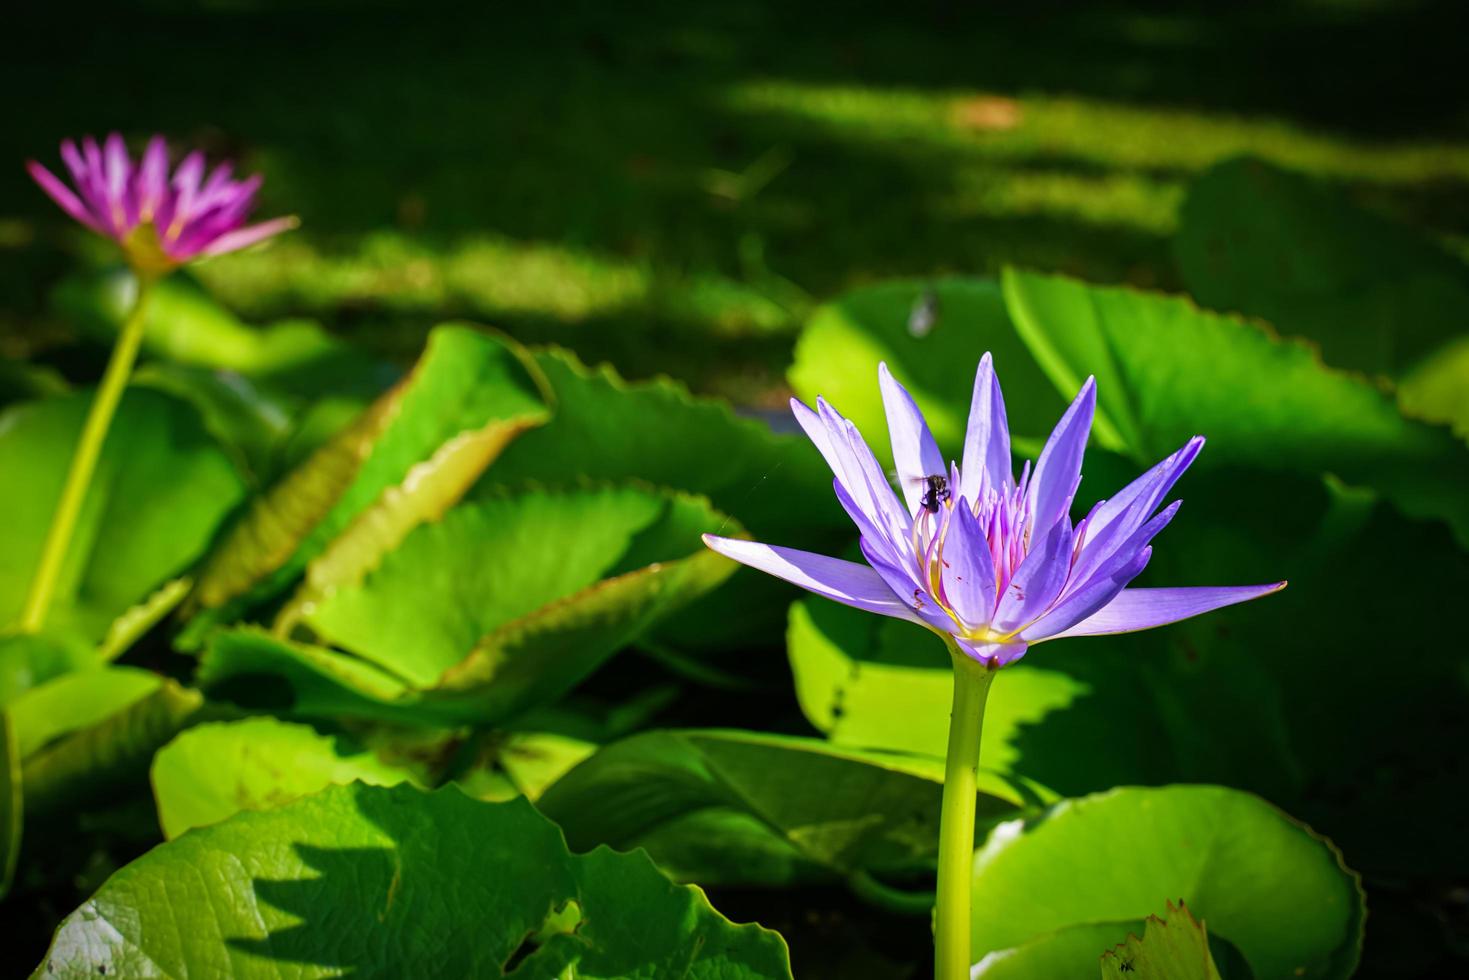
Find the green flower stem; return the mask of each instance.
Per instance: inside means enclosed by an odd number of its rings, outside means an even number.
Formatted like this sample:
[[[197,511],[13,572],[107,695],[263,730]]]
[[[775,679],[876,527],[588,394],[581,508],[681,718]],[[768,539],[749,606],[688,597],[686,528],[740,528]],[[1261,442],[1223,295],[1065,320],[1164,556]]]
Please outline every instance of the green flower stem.
[[[978,762],[983,718],[988,691],[996,671],[976,662],[949,640],[949,646],[954,667],[954,691],[941,810],[935,921],[935,980],[968,980],[970,973],[971,886]]]
[[[38,633],[43,627],[93,474],[113,416],[127,383],[142,339],[147,302],[153,279],[140,277],[137,297],[116,341],[107,367],[92,403],[44,543],[40,561],[23,609],[20,624],[22,632]]]

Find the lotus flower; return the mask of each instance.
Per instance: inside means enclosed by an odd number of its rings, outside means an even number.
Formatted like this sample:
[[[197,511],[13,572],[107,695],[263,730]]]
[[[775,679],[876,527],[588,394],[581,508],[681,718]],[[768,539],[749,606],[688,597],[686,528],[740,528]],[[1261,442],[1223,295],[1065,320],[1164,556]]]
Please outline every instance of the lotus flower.
[[[1014,477],[1005,407],[989,353],[978,367],[961,465],[946,464],[915,401],[882,364],[878,373],[902,497],[894,489],[854,425],[819,398],[815,412],[794,398],[791,406],[802,427],[833,470],[836,496],[858,528],[864,564],[756,542],[705,535],[706,544],[719,553],[846,605],[920,624],[951,639],[963,653],[992,668],[1018,661],[1032,644],[1061,638],[1130,632],[1160,626],[1278,591],[1286,584],[1182,588],[1127,588],[1149,562],[1152,540],[1176,514],[1180,502],[1159,506],[1202,448],[1203,437],[1195,437],[1073,525],[1069,515],[1080,482],[1082,461],[1095,407],[1095,380],[1089,378],[1052,432],[1032,470],[1027,462],[1018,481]]]
[[[234,180],[232,164],[222,163],[205,178],[205,160],[201,151],[188,154],[170,177],[166,144],[162,136],[153,137],[136,166],[131,160],[120,134],[112,133],[101,148],[92,137],[83,138],[80,149],[70,139],[61,143],[61,156],[71,174],[75,190],[34,160],[27,163],[27,170],[46,193],[69,215],[98,233],[117,240],[138,272],[158,275],[192,259],[236,251],[296,226],[296,218],[284,217],[252,225],[245,224],[261,179],[257,174],[241,181]]]

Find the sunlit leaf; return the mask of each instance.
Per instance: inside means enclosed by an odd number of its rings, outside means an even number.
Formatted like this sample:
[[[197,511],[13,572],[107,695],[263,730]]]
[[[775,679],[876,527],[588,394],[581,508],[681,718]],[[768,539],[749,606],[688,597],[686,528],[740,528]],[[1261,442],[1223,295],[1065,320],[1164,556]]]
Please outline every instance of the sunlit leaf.
[[[135,667],[104,667],[70,672],[38,685],[15,698],[8,707],[14,726],[21,759],[25,758],[60,736],[96,724],[158,690],[164,681],[159,675]]]
[[[154,753],[184,728],[226,713],[206,704],[200,693],[165,679],[157,690],[35,752],[24,761],[23,772],[29,820],[104,802],[143,784]]]
[[[183,732],[157,752],[151,765],[150,776],[164,838],[173,839],[188,829],[217,823],[242,810],[259,810],[280,806],[333,785],[358,781],[375,785],[390,785],[410,778],[406,770],[388,765],[346,738],[322,735],[308,726],[283,722],[270,718],[255,718],[200,725]]]
[[[1346,978],[1352,974],[1360,953],[1365,906],[1358,880],[1330,843],[1255,796],[1222,787],[1176,786],[1158,789],[1126,788],[1057,804],[1044,815],[999,825],[975,855],[972,953],[979,978],[994,964],[997,976],[1095,975],[1101,926],[1115,923],[1114,943],[1120,943],[1146,917],[1165,913],[1169,902],[1185,901],[1219,935],[1235,945],[1258,977]],[[1000,970],[1010,949],[1063,943],[1064,963],[1045,956],[1047,974]],[[1089,949],[1065,936],[1068,928],[1086,926]]]
[[[736,926],[715,912],[699,890],[670,884],[644,855],[598,850],[582,856],[569,853],[558,829],[523,801],[498,804],[477,803],[451,787],[430,794],[408,787],[356,786],[334,787],[277,809],[243,813],[157,848],[114,875],[95,896],[63,922],[37,975],[58,977],[226,975],[244,978],[343,974],[475,976],[500,975],[514,959],[516,976],[550,979],[570,973],[587,980],[663,976],[732,980],[790,977],[785,946],[779,936],[756,926]]]
[[[1252,324],[1199,310],[1189,300],[1008,270],[1004,277],[1005,297],[1016,327],[1054,384],[1067,393],[1076,391],[1089,373],[1097,377],[1097,413],[1092,438],[1105,446],[1122,451],[1141,466],[1150,465],[1201,432],[1210,440],[1197,466],[1247,465],[1280,472],[1327,473],[1382,493],[1410,515],[1446,520],[1462,542],[1469,542],[1469,497],[1461,491],[1469,477],[1469,450],[1446,429],[1403,418],[1392,398],[1365,380],[1330,369],[1306,345],[1279,340]]]
[[[203,608],[235,607],[272,596],[290,584],[309,563],[389,490],[403,483],[417,465],[431,458],[444,444],[466,433],[522,427],[545,417],[546,408],[538,378],[513,343],[462,327],[441,327],[431,335],[428,347],[414,371],[345,429],[253,503],[200,572],[195,601]],[[487,463],[488,452],[477,459]]]
[[[196,559],[243,494],[241,480],[192,410],[183,402],[155,391],[133,387],[124,395],[103,447],[58,584],[47,626],[75,632],[89,640],[101,639],[114,619]],[[22,607],[91,398],[89,391],[15,406],[0,416],[0,529],[0,623],[13,622]]]
[[[440,522],[420,526],[361,583],[341,586],[305,611],[304,625],[350,654],[311,644],[272,639],[246,629],[218,637],[205,657],[200,677],[208,687],[238,689],[251,678],[277,677],[287,685],[287,708],[305,715],[341,714],[411,722],[458,720],[489,724],[557,698],[665,614],[717,585],[732,571],[731,564],[703,547],[698,534],[729,523],[701,499],[634,486],[554,491],[534,490],[484,499],[452,509]]]
[[[1176,905],[1170,901],[1167,905],[1163,918],[1153,915],[1146,920],[1143,936],[1129,935],[1125,942],[1103,954],[1101,960],[1101,973],[1103,980],[1136,980],[1137,976],[1161,980],[1220,980],[1220,975],[1211,956],[1205,924],[1195,919],[1182,901]]]
[[[955,277],[926,282],[902,280],[858,289],[818,309],[804,326],[788,378],[797,394],[810,405],[820,395],[856,424],[880,460],[891,463],[890,443],[877,378],[877,364],[883,361],[914,395],[941,447],[953,458],[960,456],[978,360],[985,351],[992,351],[1005,394],[1011,428],[1019,437],[1045,437],[1066,403],[1048,383],[1013,328],[998,283],[992,280]],[[919,328],[926,311],[931,311],[931,325],[925,330]]]

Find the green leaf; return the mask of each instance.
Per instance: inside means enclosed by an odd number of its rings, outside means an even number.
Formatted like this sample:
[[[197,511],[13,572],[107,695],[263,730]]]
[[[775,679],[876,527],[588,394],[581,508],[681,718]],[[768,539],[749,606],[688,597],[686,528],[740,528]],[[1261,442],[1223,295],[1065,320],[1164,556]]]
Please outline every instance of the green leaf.
[[[187,404],[152,390],[134,388],[125,393],[108,434],[60,578],[47,625],[96,641],[105,634],[111,622],[193,561],[210,543],[221,521],[241,498],[244,486],[228,461]],[[0,610],[0,624],[14,621],[22,607],[91,398],[89,391],[60,398],[17,405],[0,415],[0,471],[7,475],[0,496]]]
[[[200,693],[165,679],[156,691],[137,700],[88,727],[76,731],[40,749],[24,760],[23,772],[27,801],[27,819],[32,821],[58,812],[71,811],[112,799],[142,784],[155,751],[188,726],[226,714],[221,709],[207,705]]]
[[[7,893],[18,861],[23,825],[23,784],[19,750],[10,711],[0,706],[0,899]]]
[[[756,535],[812,535],[812,529],[846,528],[849,522],[830,499],[831,472],[803,435],[775,435],[764,422],[737,417],[726,402],[692,396],[684,385],[667,377],[649,382],[625,382],[610,366],[586,367],[571,352],[553,348],[534,355],[556,399],[555,416],[548,424],[512,444],[486,474],[476,494],[494,494],[499,486],[519,487],[529,480],[550,487],[574,485],[587,479],[614,482],[639,480],[708,497],[721,511],[734,515]]]
[[[387,788],[356,785],[327,789],[278,809],[244,813],[156,848],[114,875],[95,896],[63,922],[36,976],[204,975],[275,978],[285,973],[311,975],[497,976],[519,955],[527,953],[513,975],[547,980],[573,971],[579,979],[678,976],[716,980],[791,976],[781,937],[757,926],[735,926],[718,914],[697,889],[672,885],[643,854],[569,854],[557,828],[523,801],[486,805],[449,788],[428,794],[405,786]]]
[[[1449,423],[1461,438],[1469,439],[1469,336],[1451,342],[1422,361],[1399,380],[1398,388],[1400,405],[1406,413],[1424,419]]]
[[[983,965],[1005,960],[1004,950],[1051,942],[1054,933],[1074,958],[1045,976],[1080,975],[1096,970],[1097,945],[1083,947],[1064,938],[1065,929],[1089,926],[1089,942],[1099,938],[1098,925],[1116,923],[1115,942],[1121,942],[1137,921],[1165,911],[1169,901],[1185,900],[1221,936],[1235,945],[1258,977],[1346,978],[1354,971],[1360,952],[1365,906],[1359,883],[1330,843],[1255,796],[1221,787],[1175,786],[1158,789],[1125,788],[1057,804],[1043,815],[998,825],[975,855],[972,956]]]
[[[71,671],[96,666],[99,661],[94,651],[74,635],[49,632],[38,634],[0,634],[0,706],[8,704],[31,689]]]
[[[305,623],[321,637],[351,652],[269,638],[247,629],[218,637],[201,664],[200,683],[217,690],[237,689],[251,677],[279,676],[291,692],[285,707],[304,715],[348,715],[414,723],[465,721],[488,725],[557,698],[673,608],[714,587],[730,573],[732,564],[702,547],[698,534],[729,523],[700,499],[639,487],[591,487],[573,491],[534,490],[459,506],[437,523],[420,526],[360,584],[340,587],[306,611]]]
[[[1161,718],[1152,705],[1134,654],[1096,649],[1095,641],[1070,642],[1038,647],[1020,663],[1006,668],[997,678],[987,702],[980,759],[983,769],[1008,773],[1062,794],[1084,793],[1120,783],[1166,781],[1177,774]],[[860,748],[910,752],[942,760],[945,754],[952,695],[952,667],[943,648],[926,629],[817,599],[804,599],[791,606],[787,644],[799,702],[808,720],[837,744]]]
[[[566,601],[589,590],[617,590],[617,577],[662,573],[662,563],[697,559],[712,570],[729,567],[722,562],[705,562],[700,533],[718,528],[724,519],[697,498],[666,494],[639,487],[606,487],[571,491],[532,491],[482,500],[453,510],[442,521],[419,528],[363,583],[336,588],[307,615],[306,622],[319,635],[403,677],[418,688],[430,687],[496,631],[525,629],[520,622],[557,603],[549,614],[562,621],[571,613]],[[599,601],[594,592],[579,601]]]
[[[1004,277],[1006,299],[1018,330],[1058,388],[1073,393],[1090,372],[1098,378],[1095,438],[1109,448],[1119,449],[1140,465],[1150,465],[1201,431],[1211,440],[1199,466],[1247,465],[1274,471],[1335,474],[1346,482],[1378,490],[1411,516],[1445,519],[1463,542],[1469,542],[1469,497],[1461,491],[1469,477],[1469,451],[1445,429],[1405,419],[1388,396],[1363,380],[1326,368],[1306,345],[1281,341],[1248,323],[1199,310],[1187,300],[1007,270]]]
[[[259,487],[276,476],[275,462],[279,445],[289,437],[299,408],[295,401],[267,391],[243,375],[191,366],[156,362],[143,365],[134,372],[131,383],[165,392],[193,405],[210,433],[230,452],[237,468],[249,478],[252,487]]]
[[[1327,183],[1245,157],[1219,164],[1195,180],[1181,209],[1174,251],[1188,290],[1205,306],[1267,319],[1285,334],[1304,337],[1319,345],[1324,361],[1335,366],[1398,377],[1469,328],[1469,267],[1417,229],[1361,209]]]
[[[24,360],[6,358],[0,361],[0,407],[14,403],[64,395],[69,387],[64,377],[54,369],[43,365],[36,365]]]
[[[404,483],[417,467],[462,433],[517,431],[544,418],[546,411],[540,380],[517,346],[511,342],[464,327],[436,328],[416,369],[344,430],[254,502],[201,571],[194,602],[205,610],[229,606],[218,615],[227,618],[232,610],[277,594],[389,490]]]
[[[803,328],[788,377],[797,394],[811,405],[820,395],[858,426],[879,459],[891,465],[890,445],[877,377],[878,362],[884,362],[915,397],[941,447],[956,459],[962,446],[977,365],[982,352],[991,351],[1002,380],[1011,428],[1021,438],[1043,438],[1066,407],[1015,333],[997,283],[982,279],[948,278],[931,281],[896,281],[858,289],[817,310]],[[937,318],[928,332],[916,335],[910,324],[915,311],[931,301]]]
[[[1184,902],[1174,905],[1170,900],[1166,907],[1165,918],[1149,916],[1141,939],[1132,934],[1114,950],[1107,951],[1101,957],[1101,974],[1104,980],[1136,980],[1142,978],[1161,980],[1221,980],[1211,955],[1205,925],[1193,917]]]
[[[551,348],[535,356],[555,395],[557,406],[553,421],[516,441],[485,474],[475,495],[492,495],[503,486],[517,487],[530,480],[549,487],[573,485],[586,479],[617,481],[635,479],[706,496],[723,512],[732,515],[758,538],[816,550],[834,545],[851,527],[831,493],[831,474],[818,453],[801,434],[775,434],[764,421],[737,417],[726,402],[692,396],[682,383],[664,377],[650,382],[624,382],[609,365],[589,369],[567,351]],[[661,623],[656,633],[661,644],[676,651],[727,652],[736,657],[754,645],[770,645],[780,630],[781,612],[795,593],[792,586],[750,570],[739,568],[727,584]],[[706,628],[711,621],[723,624],[718,631]]]
[[[149,772],[164,838],[172,840],[188,829],[217,823],[242,810],[259,810],[280,806],[334,784],[345,784],[355,780],[374,785],[391,785],[409,779],[407,771],[384,763],[346,738],[325,736],[308,726],[263,717],[200,725],[185,731],[157,752]]]
[[[945,757],[952,690],[952,669],[942,645],[926,629],[895,621],[883,620],[834,604],[806,598],[791,606],[788,646],[798,697],[807,718],[837,744],[910,752],[941,758]],[[1065,708],[1090,691],[1086,685],[1066,674],[1021,664],[1004,671],[998,678],[986,711],[981,757],[986,768],[1010,770],[1018,755],[1009,744],[1018,726],[1039,723],[1049,712]]]
[[[744,731],[688,730],[642,733],[605,747],[552,785],[539,800],[538,806],[561,825],[575,850],[603,842],[619,848],[640,846],[694,880],[710,883],[781,883],[761,876],[816,866],[843,877],[859,869],[877,873],[905,873],[931,866],[935,851],[943,766],[940,760],[854,750],[811,739]],[[979,802],[980,822],[1011,813],[1022,799],[1008,783],[983,774]],[[713,826],[722,827],[720,838],[703,836]],[[681,833],[669,833],[675,821]]]
[[[25,758],[60,736],[94,725],[158,690],[164,680],[150,671],[131,667],[104,667],[64,674],[30,689],[13,700],[8,707],[15,727],[20,756]]]

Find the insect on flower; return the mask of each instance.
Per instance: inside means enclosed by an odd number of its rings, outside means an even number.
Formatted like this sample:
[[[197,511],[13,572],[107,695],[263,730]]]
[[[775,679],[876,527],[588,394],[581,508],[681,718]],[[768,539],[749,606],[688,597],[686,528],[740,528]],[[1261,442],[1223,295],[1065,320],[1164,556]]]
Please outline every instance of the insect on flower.
[[[239,250],[297,226],[295,217],[283,217],[248,226],[246,222],[262,179],[257,175],[241,180],[234,180],[232,164],[220,163],[206,178],[205,156],[197,150],[188,154],[170,176],[166,143],[162,136],[154,136],[135,165],[120,134],[112,132],[101,146],[91,137],[61,142],[60,154],[72,178],[74,189],[33,159],[26,164],[31,177],[69,215],[93,231],[118,241],[136,272],[158,276],[192,259]]]
[[[1049,437],[1032,470],[1028,462],[1015,480],[1004,402],[989,353],[978,367],[961,465],[945,462],[914,400],[882,364],[878,373],[901,493],[900,499],[854,425],[819,398],[815,411],[795,399],[791,405],[799,423],[832,468],[836,496],[859,530],[863,564],[756,542],[705,535],[711,549],[835,601],[883,615],[910,620],[950,638],[967,655],[993,668],[1015,662],[1035,643],[1061,638],[1129,632],[1155,627],[1279,591],[1286,583],[1192,588],[1127,588],[1150,560],[1152,539],[1171,521],[1180,504],[1160,505],[1203,446],[1203,437],[1195,437],[1073,525],[1070,515],[1095,406],[1095,379],[1088,379]]]

